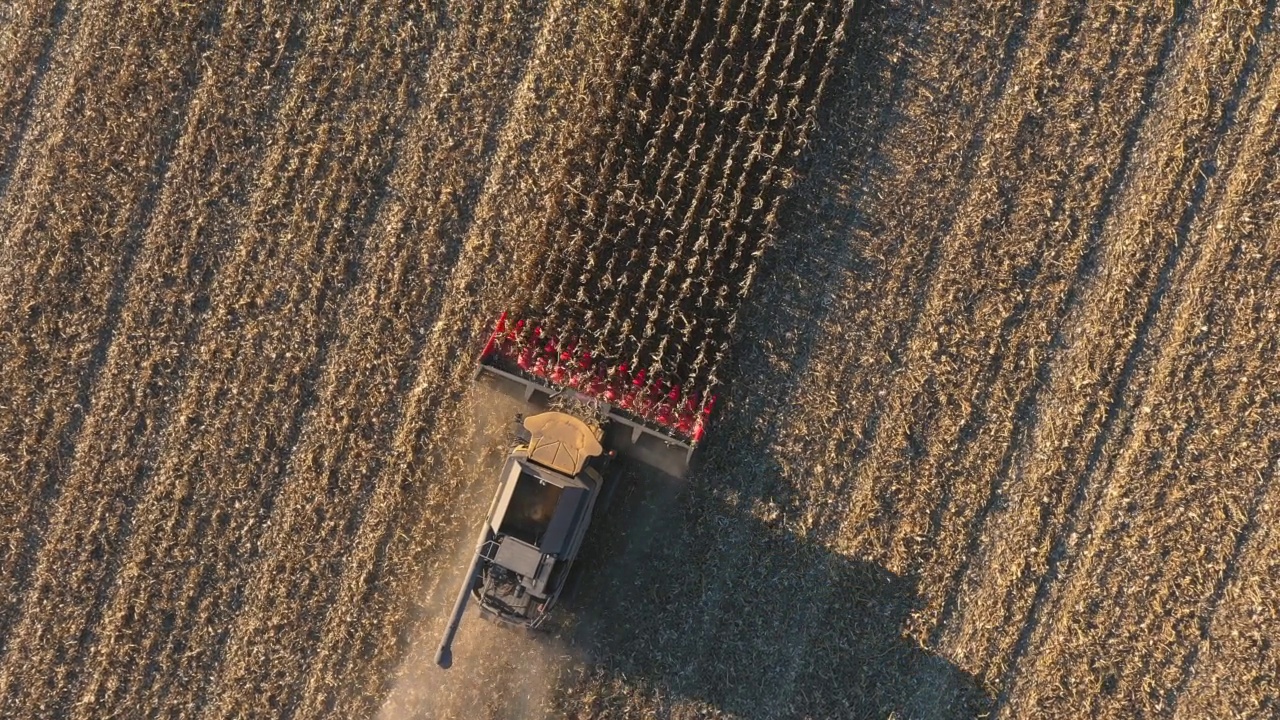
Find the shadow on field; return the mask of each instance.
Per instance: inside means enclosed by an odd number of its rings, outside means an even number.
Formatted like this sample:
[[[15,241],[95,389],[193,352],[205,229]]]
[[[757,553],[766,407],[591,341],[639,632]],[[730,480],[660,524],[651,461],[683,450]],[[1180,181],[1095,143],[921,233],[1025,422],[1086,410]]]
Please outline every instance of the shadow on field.
[[[841,292],[885,292],[877,259],[863,256],[858,239],[876,231],[876,221],[859,210],[880,175],[892,172],[879,144],[903,119],[894,111],[909,82],[916,38],[909,30],[930,10],[926,3],[901,2],[870,8],[822,108],[806,171],[780,221],[781,230],[743,312],[743,334],[734,345],[735,366],[700,466],[686,483],[641,476],[632,468],[624,475],[611,505],[595,519],[577,570],[580,582],[565,607],[577,620],[571,640],[582,655],[589,695],[563,698],[566,713],[583,717],[688,716],[894,718],[974,718],[990,710],[991,700],[967,673],[902,636],[904,625],[918,605],[915,581],[873,564],[831,552],[823,545],[842,522],[837,497],[805,539],[787,530],[806,509],[794,483],[805,481],[806,457],[775,457],[775,441],[787,426],[791,400],[813,368],[825,328],[838,321]],[[927,253],[928,247],[902,247],[900,253]]]
[[[454,658],[477,664],[473,677],[459,664],[449,677],[424,673],[420,686],[436,716],[525,717],[548,702],[555,717],[661,717],[970,718],[982,715],[992,703],[965,672],[903,637],[903,626],[918,604],[914,579],[826,549],[841,520],[838,499],[804,539],[789,530],[805,508],[795,483],[804,482],[806,457],[778,457],[772,449],[787,425],[795,392],[814,366],[825,328],[843,320],[838,299],[850,286],[885,293],[878,258],[864,257],[857,238],[876,232],[876,220],[858,212],[880,176],[893,173],[879,143],[904,120],[894,111],[910,80],[915,21],[910,16],[930,13],[928,4],[904,0],[868,8],[852,50],[828,90],[807,169],[784,211],[779,233],[743,311],[730,379],[699,467],[687,483],[644,473],[633,465],[625,466],[608,506],[598,509],[551,632],[538,638],[527,653],[510,632],[490,633],[471,617],[465,623]],[[431,616],[430,637],[443,626],[443,599]],[[434,598],[452,597],[453,579],[426,594]],[[476,492],[474,517],[490,491]],[[899,247],[901,253],[926,253],[927,247]]]
[[[586,716],[628,717],[650,707],[676,705],[692,714],[717,711],[745,718],[822,717],[973,718],[990,705],[970,676],[901,636],[904,623],[917,604],[914,581],[868,563],[851,560],[777,529],[768,518],[777,511],[766,501],[726,501],[672,481],[630,473],[623,476],[613,502],[595,521],[578,569],[580,581],[564,605],[577,619],[573,640],[596,684],[615,691],[576,710]]]

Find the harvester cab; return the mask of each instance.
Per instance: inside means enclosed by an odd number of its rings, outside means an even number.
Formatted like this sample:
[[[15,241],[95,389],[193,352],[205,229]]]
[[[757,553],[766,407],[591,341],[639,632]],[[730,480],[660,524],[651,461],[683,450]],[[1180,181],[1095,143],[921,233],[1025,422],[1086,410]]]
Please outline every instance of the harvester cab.
[[[633,375],[608,367],[572,342],[555,343],[539,328],[530,329],[524,322],[509,324],[504,313],[481,353],[476,378],[520,399],[537,412],[523,418],[521,436],[504,461],[492,503],[435,659],[440,668],[452,666],[452,644],[469,600],[474,598],[485,618],[532,629],[541,625],[561,594],[606,479],[608,464],[621,454],[662,473],[683,478],[694,448],[701,438],[715,398],[688,394],[641,371]]]

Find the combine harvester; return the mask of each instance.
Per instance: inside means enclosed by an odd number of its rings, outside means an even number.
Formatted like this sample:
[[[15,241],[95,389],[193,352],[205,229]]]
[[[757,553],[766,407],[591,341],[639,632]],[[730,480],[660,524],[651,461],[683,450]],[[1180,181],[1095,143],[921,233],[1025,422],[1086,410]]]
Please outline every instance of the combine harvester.
[[[606,363],[571,340],[560,342],[539,327],[530,327],[523,321],[509,322],[504,312],[481,353],[476,377],[522,399],[536,413],[523,418],[517,444],[510,450],[499,475],[499,483],[435,660],[442,669],[452,665],[452,644],[470,597],[476,599],[483,617],[511,625],[538,629],[558,599],[580,548],[611,464],[621,454],[666,474],[683,478],[694,449],[702,438],[715,398],[681,391],[680,387],[642,369],[633,373],[624,365]]]

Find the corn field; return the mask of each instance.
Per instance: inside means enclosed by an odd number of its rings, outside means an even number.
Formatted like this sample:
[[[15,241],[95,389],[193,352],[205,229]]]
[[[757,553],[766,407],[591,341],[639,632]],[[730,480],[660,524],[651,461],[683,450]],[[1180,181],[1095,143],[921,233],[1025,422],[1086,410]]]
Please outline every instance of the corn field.
[[[921,0],[507,0],[500,2],[137,3],[0,0],[0,543],[0,716],[9,717],[1269,718],[1280,714],[1280,320],[1280,11],[1275,0],[1116,4],[1057,0],[928,3]],[[637,388],[635,412],[699,444],[688,479],[676,482],[627,466],[593,525],[552,628],[532,638],[466,618],[447,674],[430,661],[491,494],[515,403],[472,383],[476,355],[505,311],[511,352],[549,378],[564,363],[578,387]]]

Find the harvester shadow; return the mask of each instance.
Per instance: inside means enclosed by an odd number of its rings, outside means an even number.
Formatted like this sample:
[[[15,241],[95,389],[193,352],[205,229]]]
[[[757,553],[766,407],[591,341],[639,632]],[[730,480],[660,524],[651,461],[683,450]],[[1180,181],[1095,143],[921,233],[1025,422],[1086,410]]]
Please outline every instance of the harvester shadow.
[[[619,691],[587,707],[566,709],[587,716],[624,717],[648,707],[676,705],[695,714],[713,710],[745,718],[826,717],[970,718],[980,716],[991,704],[972,677],[903,636],[903,625],[916,607],[915,581],[869,563],[850,559],[779,529],[769,502],[733,500],[677,482],[629,471],[621,477],[613,503],[593,521],[593,532],[576,568],[582,581],[564,601],[563,612],[575,620],[569,639],[577,648],[592,682]]]
[[[991,703],[968,674],[904,636],[903,626],[918,604],[915,579],[828,549],[841,521],[839,501],[830,504],[802,538],[791,531],[796,514],[808,511],[796,486],[804,457],[775,457],[769,449],[788,425],[796,392],[818,362],[825,328],[844,319],[840,295],[885,293],[883,262],[857,245],[880,224],[860,209],[880,178],[898,173],[881,142],[905,121],[896,108],[910,84],[916,45],[912,18],[888,17],[892,13],[928,13],[926,6],[912,3],[890,10],[869,3],[854,44],[832,80],[801,180],[783,210],[778,232],[741,314],[728,381],[700,464],[685,483],[625,465],[608,506],[598,509],[551,629],[558,638],[536,641],[560,657],[574,657],[579,683],[557,672],[559,717],[696,716],[718,711],[746,718],[799,717],[966,718],[980,716]],[[905,237],[896,252],[926,255],[931,238]],[[528,671],[522,658],[511,664],[513,677]],[[490,673],[476,694],[491,694]],[[467,658],[486,658],[475,642]],[[603,692],[574,692],[584,684]],[[493,632],[495,646],[510,636]],[[859,457],[858,446],[841,450]]]
[[[797,514],[809,513],[796,486],[804,457],[775,457],[770,449],[787,426],[797,392],[814,369],[826,327],[840,319],[841,294],[884,292],[881,261],[864,255],[858,238],[877,232],[877,218],[864,216],[863,199],[880,177],[898,172],[882,150],[883,139],[905,120],[895,110],[910,80],[915,41],[912,18],[889,17],[888,12],[929,12],[915,5],[893,11],[870,7],[823,104],[806,171],[784,211],[778,235],[744,308],[729,380],[715,427],[687,484],[627,468],[612,503],[595,518],[576,571],[580,582],[563,607],[592,686],[609,689],[577,707],[563,697],[570,715],[618,717],[663,713],[693,716],[718,711],[746,718],[829,717],[967,718],[981,716],[992,704],[971,675],[904,636],[904,624],[919,604],[915,579],[827,549],[842,520],[838,501],[818,515],[802,539],[789,530]],[[914,238],[925,247],[898,247],[898,252],[927,254],[929,238]],[[856,461],[865,453],[856,445],[846,449]],[[862,435],[875,435],[874,412]]]

